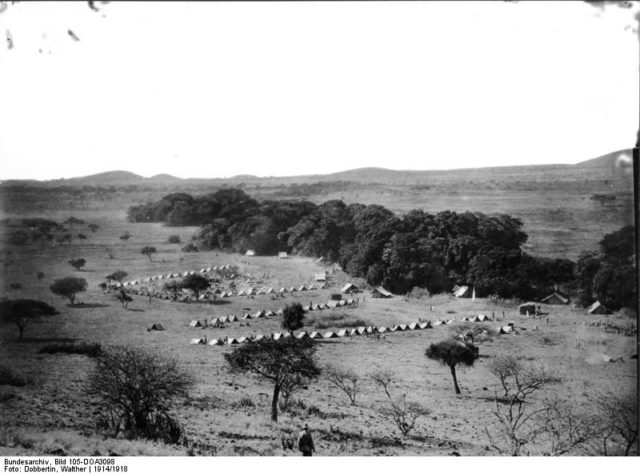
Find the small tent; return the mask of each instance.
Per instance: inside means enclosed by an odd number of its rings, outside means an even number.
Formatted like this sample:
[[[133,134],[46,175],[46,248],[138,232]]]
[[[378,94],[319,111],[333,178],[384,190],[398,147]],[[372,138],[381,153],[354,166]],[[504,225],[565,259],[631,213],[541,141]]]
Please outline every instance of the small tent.
[[[231,322],[235,322],[239,321],[238,317],[234,315],[231,315],[228,318],[230,323]]]
[[[206,340],[203,338],[193,338],[195,339],[191,339],[190,344],[194,345],[205,344],[206,344]]]
[[[298,288],[298,291],[306,291],[307,289],[305,285],[304,284],[302,285]]]
[[[249,337],[243,336],[242,336],[237,339],[238,343],[242,344],[243,343],[250,342],[250,341]]]
[[[375,288],[374,288],[371,293],[371,297],[374,298],[389,298],[393,296],[391,293],[384,288],[380,286]]]
[[[278,258],[283,259],[287,259],[288,257],[288,256],[287,252],[279,252],[278,254]]]
[[[315,290],[316,288],[314,284],[310,284],[312,285],[309,285],[308,290]]]
[[[341,292],[344,293],[349,293],[356,292],[358,291],[358,287],[352,283],[347,283],[341,288]]]
[[[509,325],[505,326],[501,326],[499,329],[498,333],[501,334],[508,334],[512,332],[513,332],[513,327]]]
[[[401,324],[398,326],[400,331],[404,331],[408,330],[408,326],[405,324]]]
[[[164,327],[159,323],[155,323],[151,326],[151,330],[159,331],[163,331],[164,329]]]
[[[595,301],[587,310],[589,314],[603,315],[610,314],[610,311],[603,305],[598,301]]]
[[[324,333],[322,337],[325,339],[335,338],[339,337],[338,336],[335,332],[329,331],[325,333]]]
[[[267,317],[271,317],[276,315],[277,314],[270,310],[265,313],[266,318]]]
[[[318,273],[314,274],[314,279],[315,281],[324,282],[327,280],[327,276],[326,272],[320,272],[322,273]]]
[[[357,331],[358,335],[362,335],[366,334],[366,328],[361,326],[356,328],[356,333]]]
[[[408,328],[411,330],[417,330],[421,329],[418,322],[413,322],[408,325]]]
[[[284,314],[284,310],[282,308],[280,309],[276,312],[276,315],[282,315]]]
[[[198,320],[192,320],[189,324],[190,327],[201,327],[203,326],[201,322]]]
[[[427,329],[432,328],[432,325],[430,321],[425,321],[427,322],[423,322],[419,323],[420,330],[421,329]]]
[[[226,342],[227,345],[234,345],[239,343],[238,339],[234,338],[228,338]]]
[[[256,254],[254,250],[248,250],[245,252],[245,256],[255,256]]]
[[[224,345],[224,341],[221,339],[212,339],[208,344],[208,345],[213,346],[217,346]]]
[[[527,314],[531,315],[535,315],[537,306],[536,303],[530,302],[529,302],[519,305],[519,313],[522,315]]]
[[[340,337],[348,337],[349,335],[348,331],[344,329],[343,329],[339,331],[338,330],[337,336]]]
[[[384,333],[388,332],[388,329],[384,326],[380,326],[382,327],[378,327],[378,333]]]
[[[454,292],[454,296],[457,298],[469,298],[472,296],[472,292],[470,288],[467,286],[461,286]]]
[[[253,341],[257,341],[256,342],[261,340],[265,338],[265,336],[261,334],[259,334],[253,337]]]
[[[557,291],[540,300],[543,303],[553,305],[566,305],[570,303],[569,298]]]
[[[278,332],[274,333],[273,332],[272,339],[277,341],[277,340],[281,339],[284,335],[282,333]]]
[[[310,339],[322,339],[322,335],[318,332],[316,331],[314,331],[309,335]]]
[[[296,335],[295,336],[296,339],[305,339],[309,337],[308,333],[306,331],[302,331]]]
[[[288,292],[288,290],[286,288],[282,287],[279,291],[280,294],[283,294]]]

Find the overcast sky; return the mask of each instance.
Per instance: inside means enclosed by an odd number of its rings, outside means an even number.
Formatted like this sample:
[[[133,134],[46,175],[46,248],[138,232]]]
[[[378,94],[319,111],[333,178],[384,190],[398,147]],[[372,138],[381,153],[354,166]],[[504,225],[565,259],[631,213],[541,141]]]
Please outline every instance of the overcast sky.
[[[268,176],[326,173],[367,166],[397,169],[438,169],[520,164],[573,163],[634,145],[638,126],[639,44],[635,16],[639,6],[598,8],[579,2],[237,3],[111,3],[93,13],[85,2],[74,4],[16,4],[0,15],[0,179],[19,178],[48,179],[77,176],[118,169],[149,176],[163,172],[182,177],[225,177],[241,174]],[[9,30],[15,47],[8,49],[4,31]],[[71,29],[80,40],[76,42],[66,30]]]

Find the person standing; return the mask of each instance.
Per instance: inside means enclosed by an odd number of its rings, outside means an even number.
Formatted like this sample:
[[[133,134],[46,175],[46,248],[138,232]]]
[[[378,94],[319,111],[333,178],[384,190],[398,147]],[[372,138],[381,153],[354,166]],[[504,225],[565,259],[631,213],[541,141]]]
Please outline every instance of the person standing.
[[[305,424],[303,429],[300,433],[298,437],[298,447],[301,452],[303,456],[312,456],[312,454],[315,449],[312,437],[307,424]]]

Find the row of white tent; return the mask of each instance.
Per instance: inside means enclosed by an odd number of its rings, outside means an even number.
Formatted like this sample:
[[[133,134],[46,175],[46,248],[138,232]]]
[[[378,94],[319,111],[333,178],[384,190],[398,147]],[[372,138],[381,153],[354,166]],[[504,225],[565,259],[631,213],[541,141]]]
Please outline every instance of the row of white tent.
[[[189,324],[190,327],[200,327],[215,326],[217,322],[224,323],[237,322],[242,320],[255,319],[260,319],[268,317],[283,315],[284,311],[282,308],[275,312],[271,311],[260,310],[253,314],[249,313],[245,313],[243,316],[229,315],[212,319],[211,322],[196,320],[192,320]],[[304,306],[303,308],[306,312],[311,311],[315,311],[350,305],[354,304],[356,300],[351,299],[347,300],[331,301],[325,304],[320,304]]]
[[[302,331],[294,335],[292,332],[278,332],[268,335],[243,336],[236,338],[230,338],[228,337],[213,339],[209,342],[206,337],[191,339],[190,344],[195,345],[209,345],[213,346],[232,345],[254,342],[267,339],[279,340],[283,338],[295,337],[297,339],[330,339],[363,335],[368,335],[429,329],[437,326],[453,324],[455,319],[449,320],[438,320],[432,323],[431,321],[422,321],[405,324],[395,325],[391,327],[379,326],[370,326],[366,327],[362,326],[356,328],[344,329],[337,332],[329,331],[323,333],[316,331],[310,332]],[[500,334],[508,334],[514,332],[513,322],[508,325],[499,327],[496,331]]]
[[[123,282],[121,286],[127,287],[134,286],[138,284],[148,283],[161,280],[184,277],[198,273],[203,274],[211,272],[221,271],[226,270],[232,269],[230,263],[225,265],[202,268],[198,272],[194,270],[190,271],[179,272],[156,275],[144,278]]]

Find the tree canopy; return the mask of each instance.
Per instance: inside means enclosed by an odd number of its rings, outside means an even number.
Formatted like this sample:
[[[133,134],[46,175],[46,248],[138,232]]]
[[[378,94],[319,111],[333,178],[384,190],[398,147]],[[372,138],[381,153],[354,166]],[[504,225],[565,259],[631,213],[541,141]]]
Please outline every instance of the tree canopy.
[[[320,376],[321,371],[315,357],[315,347],[311,340],[300,340],[293,338],[282,338],[278,340],[265,339],[244,345],[238,346],[231,353],[225,354],[225,358],[233,371],[253,373],[273,382],[273,394],[271,412],[271,419],[277,422],[278,412],[278,398],[283,386],[292,377],[298,376],[308,380],[313,380]]]
[[[58,279],[50,286],[50,290],[55,294],[62,297],[68,298],[72,305],[75,303],[77,294],[86,290],[87,286],[87,282],[84,278],[66,277],[67,278]]]
[[[456,373],[456,366],[460,365],[473,366],[479,355],[479,349],[471,343],[463,342],[452,339],[448,339],[437,343],[431,344],[424,354],[429,358],[449,367],[452,374],[456,395],[461,393],[458,383]]]
[[[16,300],[0,300],[0,319],[6,323],[16,324],[19,331],[19,338],[22,339],[25,329],[31,321],[39,319],[43,317],[55,315],[59,313],[53,307],[46,303],[41,301],[29,299],[20,299]]]

